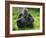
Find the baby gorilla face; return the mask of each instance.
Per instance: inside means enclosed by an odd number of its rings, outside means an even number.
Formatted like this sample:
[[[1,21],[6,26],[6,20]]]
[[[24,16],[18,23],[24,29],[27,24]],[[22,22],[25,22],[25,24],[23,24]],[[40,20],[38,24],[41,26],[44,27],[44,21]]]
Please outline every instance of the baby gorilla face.
[[[26,27],[33,28],[33,24],[34,20],[32,16],[29,14],[28,14],[27,10],[23,10],[25,11],[20,15],[24,17],[22,19],[19,15],[20,19],[18,18],[20,20],[17,20],[17,24],[18,28],[22,28]]]

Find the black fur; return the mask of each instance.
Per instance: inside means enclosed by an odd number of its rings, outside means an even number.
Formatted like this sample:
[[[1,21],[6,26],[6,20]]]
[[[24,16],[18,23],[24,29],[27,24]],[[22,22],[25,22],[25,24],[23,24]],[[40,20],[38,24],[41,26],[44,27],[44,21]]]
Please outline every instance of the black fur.
[[[19,20],[17,20],[17,25],[19,28],[30,27],[28,28],[33,28],[34,26],[33,27],[34,18],[29,14],[28,14],[27,10],[24,10],[24,13],[21,13],[18,18]],[[22,17],[23,17],[23,18],[22,19]],[[21,19],[19,19],[19,18],[20,18]]]

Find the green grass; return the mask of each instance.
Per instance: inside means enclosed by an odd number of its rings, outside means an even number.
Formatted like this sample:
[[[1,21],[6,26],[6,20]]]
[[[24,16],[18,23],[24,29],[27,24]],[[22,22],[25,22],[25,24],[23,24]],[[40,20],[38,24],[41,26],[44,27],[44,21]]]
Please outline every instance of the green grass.
[[[34,20],[34,30],[38,30],[40,27],[40,9],[38,8],[28,8],[28,13],[29,13],[33,16]],[[18,8],[13,7],[13,8],[12,12],[13,10],[12,17],[12,24],[13,30],[22,30],[20,27],[19,29],[16,22],[18,17],[20,13],[20,11],[18,11]],[[30,28],[25,27],[25,28],[22,29],[26,30],[30,30],[32,28]]]
[[[36,30],[37,29],[38,30],[40,26],[40,10],[33,10],[32,8],[32,10],[28,12],[34,17],[34,29]],[[30,12],[31,12],[32,13],[30,13]]]

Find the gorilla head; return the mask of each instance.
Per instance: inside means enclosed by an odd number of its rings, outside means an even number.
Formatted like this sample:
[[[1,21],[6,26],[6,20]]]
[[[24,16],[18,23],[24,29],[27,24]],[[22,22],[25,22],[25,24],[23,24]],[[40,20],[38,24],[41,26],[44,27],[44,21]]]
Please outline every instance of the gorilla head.
[[[28,15],[27,10],[24,10],[24,14],[22,14],[25,19]]]
[[[33,28],[33,24],[34,20],[32,16],[29,14],[28,13],[28,12],[25,8],[23,12],[23,13],[20,14],[18,18],[20,20],[17,20],[17,26],[20,28],[28,27]],[[22,19],[22,17],[23,17],[23,18]]]

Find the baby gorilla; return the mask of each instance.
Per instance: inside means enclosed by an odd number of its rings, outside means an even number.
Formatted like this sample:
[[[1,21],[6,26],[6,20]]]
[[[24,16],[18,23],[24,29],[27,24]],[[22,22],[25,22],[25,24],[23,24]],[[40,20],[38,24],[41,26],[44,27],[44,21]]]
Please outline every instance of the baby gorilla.
[[[26,9],[25,9],[23,13],[20,14],[18,18],[17,23],[18,28],[22,28],[26,27],[33,28],[33,24],[34,20],[32,16],[29,14],[28,13]]]

